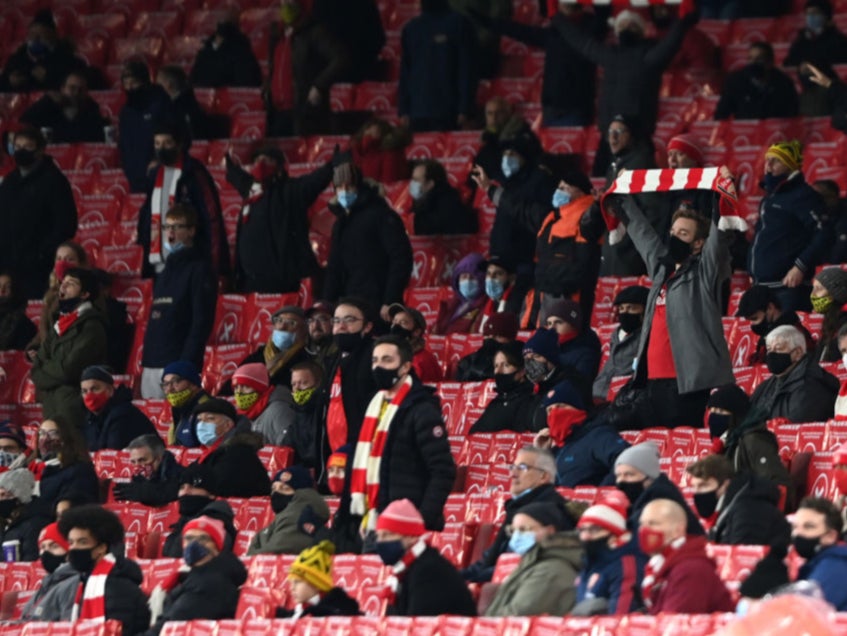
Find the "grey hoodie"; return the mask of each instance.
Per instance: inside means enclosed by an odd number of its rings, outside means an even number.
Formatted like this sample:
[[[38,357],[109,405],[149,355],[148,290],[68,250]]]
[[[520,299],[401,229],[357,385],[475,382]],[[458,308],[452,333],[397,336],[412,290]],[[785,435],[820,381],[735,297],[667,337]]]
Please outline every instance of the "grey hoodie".
[[[79,573],[71,567],[68,563],[64,563],[52,573],[47,575],[42,579],[41,586],[25,605],[22,615],[22,621],[65,621],[70,620],[72,610],[79,581]]]

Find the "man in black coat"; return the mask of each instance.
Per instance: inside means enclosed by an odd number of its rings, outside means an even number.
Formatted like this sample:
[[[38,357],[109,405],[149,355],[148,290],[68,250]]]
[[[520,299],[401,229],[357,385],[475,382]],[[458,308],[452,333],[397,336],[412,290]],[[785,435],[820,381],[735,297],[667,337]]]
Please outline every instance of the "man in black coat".
[[[377,4],[374,0],[315,0],[312,5],[312,15],[331,35],[339,40],[346,48],[351,60],[339,81],[358,83],[364,80],[379,79],[378,59],[386,40],[382,22]]]
[[[417,163],[413,169],[409,189],[413,201],[411,211],[414,215],[414,234],[419,235],[475,234],[478,230],[477,213],[466,205],[458,191],[450,185],[443,165],[435,159],[426,159]]]
[[[138,502],[148,506],[160,507],[176,500],[178,496],[179,482],[183,469],[170,451],[166,450],[164,443],[157,433],[137,437],[127,445],[133,470],[132,481],[116,484],[113,490],[115,499]]]
[[[38,537],[42,529],[53,520],[53,511],[33,497],[35,482],[32,472],[25,468],[18,468],[0,473],[0,535],[0,543],[18,540],[17,561],[36,561],[39,557],[39,544]]]
[[[315,470],[316,481],[321,483],[324,467],[318,464],[322,453],[318,445],[322,438],[323,421],[318,417],[320,402],[319,388],[323,382],[324,371],[320,365],[310,359],[294,365],[291,370],[291,384],[294,418],[285,433],[282,445],[292,447],[295,452],[294,463]]]
[[[501,344],[491,339],[495,346],[493,361],[493,378],[495,382],[496,397],[488,403],[477,421],[472,426],[468,434],[483,433],[495,433],[500,431],[531,432],[540,396],[535,395],[535,387],[526,377],[525,365],[522,352],[524,343],[516,341]]]
[[[240,31],[237,19],[227,19],[217,24],[215,32],[205,40],[203,46],[196,56],[190,75],[193,86],[214,88],[223,87],[257,87],[261,85],[262,79],[261,69],[252,50],[249,38]]]
[[[56,248],[63,242],[71,239],[77,231],[77,210],[70,183],[50,157],[45,154],[46,141],[40,130],[26,126],[16,132],[13,141],[15,168],[0,182],[0,204],[4,230],[0,236],[0,268],[16,272],[23,296],[29,299],[41,299],[47,286],[49,275],[54,266]]]
[[[171,102],[171,108],[175,122],[183,128],[183,133],[187,140],[216,138],[218,136],[212,118],[201,107],[196,97],[192,86],[185,71],[180,65],[171,64],[160,67],[156,76],[156,83],[166,91]],[[225,135],[227,131],[220,131]]]
[[[524,342],[516,340],[519,327],[517,315],[509,311],[503,311],[492,315],[486,320],[482,329],[484,339],[479,349],[460,359],[456,371],[456,380],[462,382],[480,381],[494,378],[494,358],[499,349],[511,343],[517,343],[522,347]]]
[[[81,70],[73,70],[65,77],[59,93],[47,93],[27,108],[21,116],[20,121],[40,129],[50,129],[50,143],[96,143],[105,141],[104,127],[109,121],[101,114],[98,104],[88,94],[88,80],[85,72]]]

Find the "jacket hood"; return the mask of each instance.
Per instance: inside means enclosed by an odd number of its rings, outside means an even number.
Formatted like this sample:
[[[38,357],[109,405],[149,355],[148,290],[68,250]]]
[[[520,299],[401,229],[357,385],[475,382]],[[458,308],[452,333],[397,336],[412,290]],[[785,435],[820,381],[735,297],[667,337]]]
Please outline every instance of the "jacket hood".
[[[224,500],[213,501],[204,507],[200,515],[208,515],[220,520],[226,524],[227,522],[232,523],[234,519],[234,513],[230,505]]]
[[[230,580],[234,585],[239,586],[243,585],[247,578],[247,572],[245,567],[241,560],[230,551],[225,550],[216,557],[206,564],[192,570],[192,572],[203,573],[215,572]]]

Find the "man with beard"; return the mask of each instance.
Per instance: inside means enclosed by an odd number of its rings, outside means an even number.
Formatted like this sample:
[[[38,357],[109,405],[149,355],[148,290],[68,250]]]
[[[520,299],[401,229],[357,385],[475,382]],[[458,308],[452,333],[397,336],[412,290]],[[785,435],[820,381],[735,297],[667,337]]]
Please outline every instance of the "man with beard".
[[[88,94],[88,82],[85,72],[81,70],[75,70],[68,74],[63,83],[61,89],[57,94],[47,93],[29,107],[19,119],[24,122],[40,129],[50,129],[50,143],[95,143],[104,141],[104,127],[108,122],[102,115],[98,105]]]

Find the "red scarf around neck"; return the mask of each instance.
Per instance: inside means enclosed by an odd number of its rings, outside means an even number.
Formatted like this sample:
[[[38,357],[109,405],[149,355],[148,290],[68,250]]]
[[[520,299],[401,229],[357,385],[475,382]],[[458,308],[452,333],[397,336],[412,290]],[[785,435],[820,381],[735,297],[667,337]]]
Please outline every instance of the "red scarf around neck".
[[[72,612],[72,620],[93,620],[104,623],[106,619],[105,606],[105,588],[107,579],[116,563],[115,557],[108,552],[103,558],[98,561],[88,578],[81,581],[78,587]]]

